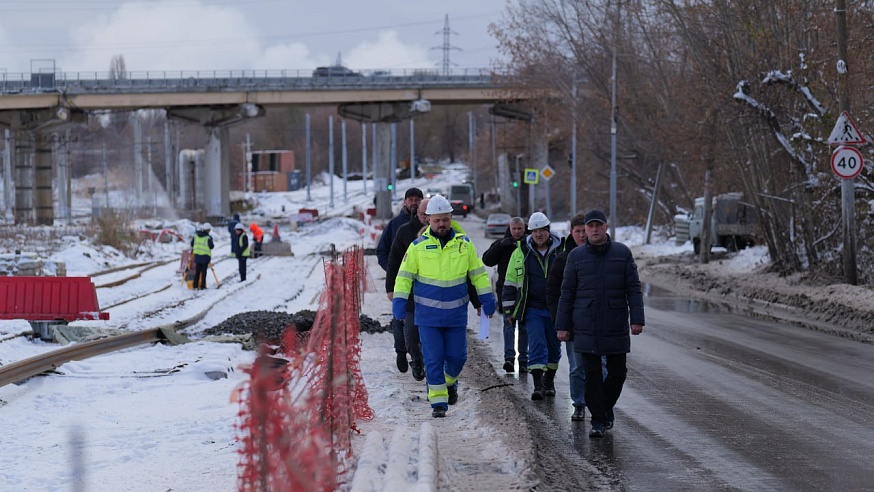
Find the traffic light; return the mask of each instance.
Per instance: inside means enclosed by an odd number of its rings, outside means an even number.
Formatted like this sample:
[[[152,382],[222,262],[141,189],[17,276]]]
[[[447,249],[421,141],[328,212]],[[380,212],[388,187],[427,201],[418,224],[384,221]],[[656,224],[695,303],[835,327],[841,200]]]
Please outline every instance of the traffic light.
[[[387,186],[387,190],[389,191],[393,190],[393,184],[389,182]]]
[[[514,188],[518,188],[519,186],[519,181],[516,179],[515,178],[512,182],[512,187]]]

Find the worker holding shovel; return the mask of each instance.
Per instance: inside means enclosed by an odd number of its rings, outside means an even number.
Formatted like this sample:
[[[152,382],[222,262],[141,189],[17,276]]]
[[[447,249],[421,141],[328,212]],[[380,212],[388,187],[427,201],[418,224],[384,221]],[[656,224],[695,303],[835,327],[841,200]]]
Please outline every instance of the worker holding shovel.
[[[206,289],[206,270],[211,264],[211,253],[215,243],[210,235],[211,226],[208,222],[196,227],[196,232],[195,236],[191,241],[192,252],[194,256],[195,274],[193,288],[201,290]]]

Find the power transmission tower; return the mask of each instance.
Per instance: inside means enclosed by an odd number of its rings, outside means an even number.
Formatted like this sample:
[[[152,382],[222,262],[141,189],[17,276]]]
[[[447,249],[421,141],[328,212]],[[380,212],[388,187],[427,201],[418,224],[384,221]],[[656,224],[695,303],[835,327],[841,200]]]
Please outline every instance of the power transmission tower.
[[[450,62],[450,54],[451,50],[462,51],[462,49],[451,45],[450,38],[451,34],[460,35],[456,32],[451,30],[449,26],[449,21],[448,14],[446,14],[443,29],[434,33],[443,35],[443,45],[440,47],[433,47],[430,49],[440,49],[443,51],[443,55],[441,67],[441,71],[442,75],[450,75],[450,66],[455,64]]]

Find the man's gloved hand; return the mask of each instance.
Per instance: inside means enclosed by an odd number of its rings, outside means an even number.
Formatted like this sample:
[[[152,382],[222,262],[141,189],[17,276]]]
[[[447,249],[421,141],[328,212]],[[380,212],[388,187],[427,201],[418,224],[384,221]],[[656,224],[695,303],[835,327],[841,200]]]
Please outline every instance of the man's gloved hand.
[[[506,237],[501,240],[501,245],[504,247],[515,247],[516,245],[516,240],[515,240],[511,237]]]

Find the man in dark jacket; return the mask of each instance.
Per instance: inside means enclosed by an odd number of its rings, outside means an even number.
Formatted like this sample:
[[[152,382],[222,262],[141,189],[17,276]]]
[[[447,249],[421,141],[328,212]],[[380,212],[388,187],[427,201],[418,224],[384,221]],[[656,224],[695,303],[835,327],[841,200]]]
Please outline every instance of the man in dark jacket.
[[[482,255],[483,265],[492,267],[497,266],[498,278],[496,282],[496,293],[498,306],[502,305],[501,297],[505,281],[507,266],[513,253],[516,249],[518,241],[523,240],[527,233],[524,221],[521,217],[513,217],[503,238],[495,241]],[[508,373],[514,373],[514,361],[516,354],[514,347],[514,340],[516,339],[515,324],[511,323],[509,316],[503,315],[504,362],[503,369]],[[527,329],[523,321],[518,320],[519,331],[518,336],[518,353],[519,370],[522,374],[527,370],[528,356],[528,342]]]
[[[389,300],[392,300],[395,282],[399,268],[408,247],[419,235],[421,230],[429,224],[428,216],[425,212],[429,199],[423,199],[418,205],[416,214],[405,224],[399,227],[392,243],[387,265],[385,287]],[[395,350],[398,357],[403,356],[406,360],[406,353],[410,354],[410,365],[412,369],[412,374],[415,380],[422,381],[425,377],[424,363],[418,329],[414,322],[414,303],[407,303],[407,315],[403,321],[403,329],[400,333],[400,338],[395,333]]]
[[[564,239],[562,248],[551,266],[547,279],[547,304],[554,323],[555,322],[564,271],[570,251],[576,247],[585,243],[586,239],[584,214],[578,214],[570,220],[570,234]],[[569,340],[564,341],[569,364],[570,393],[574,409],[571,420],[576,421],[585,421],[585,372],[583,368],[583,360],[578,358],[573,346],[572,333]],[[606,377],[606,361],[602,356],[602,375]]]
[[[586,243],[574,249],[569,253],[564,273],[555,324],[558,338],[563,341],[573,338],[575,352],[584,360],[585,380],[585,401],[591,413],[591,428],[589,436],[595,438],[603,437],[606,430],[613,427],[613,409],[620,395],[627,373],[626,356],[630,349],[630,336],[642,333],[645,322],[643,300],[638,272],[630,249],[621,243],[611,241],[607,232],[607,218],[601,210],[592,210],[585,215]],[[602,379],[601,368],[601,356],[606,356],[607,377]]]
[[[383,270],[387,271],[389,256],[393,242],[399,228],[410,221],[417,213],[419,204],[424,196],[420,189],[413,187],[406,191],[402,209],[399,214],[390,220],[385,226],[377,244],[376,253],[378,263]],[[409,367],[406,355],[406,350],[404,340],[404,328],[403,321],[392,318],[391,327],[395,342],[396,358],[397,369],[402,373],[406,373]]]
[[[413,187],[406,191],[402,210],[386,224],[378,242],[376,249],[376,254],[378,263],[383,270],[387,270],[388,262],[388,258],[391,248],[391,246],[398,229],[409,221],[416,214],[419,204],[424,197],[422,191],[418,188]]]
[[[248,237],[242,224],[238,222],[235,227],[235,233],[232,239],[232,250],[238,261],[238,268],[241,282],[246,281],[246,261],[250,255],[250,251]]]
[[[235,252],[234,242],[237,237],[235,230],[235,226],[240,223],[240,217],[238,213],[235,213],[232,219],[228,220],[227,224],[227,228],[230,236],[231,242],[231,255],[233,256]]]

